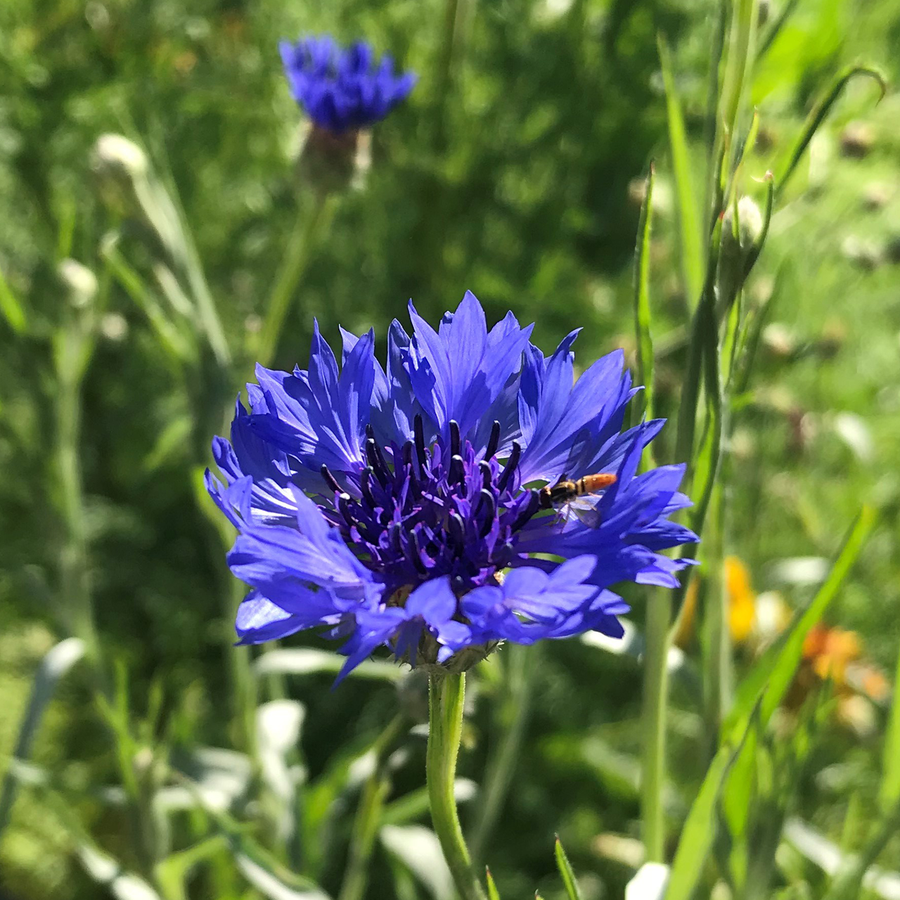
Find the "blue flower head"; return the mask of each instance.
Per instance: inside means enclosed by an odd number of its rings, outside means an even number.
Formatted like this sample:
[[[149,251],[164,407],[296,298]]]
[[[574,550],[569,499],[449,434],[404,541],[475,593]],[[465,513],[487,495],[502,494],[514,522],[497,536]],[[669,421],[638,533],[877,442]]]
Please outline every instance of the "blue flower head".
[[[335,134],[369,127],[387,116],[390,111],[408,96],[416,81],[414,73],[395,74],[392,59],[386,55],[376,62],[372,48],[364,42],[358,42],[347,48],[342,48],[328,35],[320,37],[305,37],[294,43],[282,41],[279,48],[292,94],[316,126]]]
[[[629,608],[612,588],[625,581],[673,587],[684,563],[659,552],[697,538],[668,516],[691,504],[678,490],[684,466],[664,466],[638,474],[642,451],[663,426],[659,419],[622,431],[626,408],[635,393],[620,350],[601,358],[574,381],[573,331],[548,358],[529,342],[532,327],[521,327],[511,312],[488,331],[480,303],[468,292],[455,312],[446,314],[436,331],[410,306],[411,336],[396,319],[389,330],[387,366],[377,362],[372,331],[359,337],[343,331],[342,365],[315,327],[308,369],[288,373],[257,368],[258,384],[248,384],[249,410],[238,400],[230,442],[217,437],[212,450],[224,482],[207,473],[209,493],[240,533],[227,560],[234,574],[253,588],[238,612],[237,629],[242,643],[258,643],[314,627],[339,640],[347,659],[342,676],[382,645],[411,664],[465,669],[505,640],[524,644],[596,630],[617,637],[623,633],[616,616]]]

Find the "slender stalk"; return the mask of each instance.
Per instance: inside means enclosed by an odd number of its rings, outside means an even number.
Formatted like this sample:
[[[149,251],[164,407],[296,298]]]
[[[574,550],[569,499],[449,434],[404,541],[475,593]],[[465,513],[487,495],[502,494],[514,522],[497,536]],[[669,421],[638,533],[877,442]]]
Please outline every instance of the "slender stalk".
[[[707,571],[706,599],[703,618],[703,676],[706,734],[710,758],[714,755],[721,726],[730,706],[732,689],[731,663],[732,653],[729,626],[729,602],[725,582],[723,551],[724,504],[722,485],[717,483],[710,506],[710,514],[704,541],[704,561]]]
[[[499,738],[487,765],[483,786],[480,813],[472,842],[472,856],[477,861],[481,861],[486,844],[502,810],[515,769],[517,758],[530,712],[533,678],[540,666],[535,654],[540,652],[540,644],[529,647],[511,645],[507,649],[506,655],[510,664],[507,682],[509,689],[499,721]]]
[[[434,116],[432,136],[432,146],[436,152],[440,152],[445,142],[446,130],[446,108],[452,82],[454,63],[458,53],[461,36],[462,21],[464,17],[465,0],[445,0],[444,14],[442,24],[442,38],[438,54],[435,61],[434,86]]]
[[[84,641],[88,657],[96,664],[98,649],[94,619],[84,511],[80,448],[82,417],[81,390],[83,378],[93,347],[93,340],[77,314],[71,313],[57,336],[55,358],[57,382],[56,415],[56,445],[57,467],[60,489],[60,507],[65,529],[65,541],[60,553],[60,594],[62,609],[72,633]]]
[[[649,862],[663,862],[665,858],[665,830],[663,800],[666,752],[666,716],[668,692],[668,671],[669,627],[671,615],[671,598],[667,590],[659,590],[650,600],[647,606],[643,709],[643,756],[641,790],[643,840],[645,848],[645,860]]]
[[[326,228],[333,208],[333,195],[322,191],[315,191],[309,209],[303,210],[297,220],[282,262],[281,267],[271,294],[260,334],[258,349],[256,356],[260,363],[268,367],[276,353],[279,338],[300,281],[309,263],[319,230]]]
[[[390,790],[390,782],[386,765],[389,756],[406,727],[406,717],[402,714],[397,714],[379,738],[375,748],[375,765],[363,788],[353,825],[347,865],[338,900],[362,900],[367,886],[369,864],[385,800]]]
[[[465,673],[437,673],[430,676],[429,687],[429,732],[426,756],[426,776],[433,826],[442,847],[444,855],[462,900],[488,900],[474,871],[459,821],[454,794],[455,771],[462,729],[465,688]]]

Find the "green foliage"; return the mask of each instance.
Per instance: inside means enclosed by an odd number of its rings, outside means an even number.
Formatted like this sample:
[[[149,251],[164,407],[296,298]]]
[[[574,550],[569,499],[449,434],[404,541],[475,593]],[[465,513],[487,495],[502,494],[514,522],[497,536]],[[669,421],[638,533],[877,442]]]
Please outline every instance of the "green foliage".
[[[313,636],[263,651],[232,647],[231,619],[242,590],[223,567],[232,534],[202,488],[211,435],[223,432],[235,396],[259,359],[286,368],[303,361],[314,315],[325,333],[386,326],[410,298],[433,320],[471,287],[490,312],[537,320],[544,350],[579,324],[578,365],[621,344],[647,386],[644,413],[682,419],[665,430],[657,462],[690,462],[696,506],[688,521],[703,528],[697,641],[673,649],[662,626],[650,637],[660,679],[678,662],[670,699],[658,718],[666,744],[655,797],[660,853],[674,864],[667,899],[708,894],[720,879],[738,900],[767,896],[848,898],[876,885],[870,866],[897,858],[900,708],[868,703],[872,734],[860,741],[836,723],[831,685],[810,686],[804,641],[823,616],[857,632],[880,667],[897,666],[898,481],[896,264],[899,221],[897,95],[888,93],[876,113],[864,78],[896,79],[897,9],[853,0],[718,4],[442,0],[271,5],[16,0],[0,9],[0,468],[0,683],[5,705],[0,717],[0,889],[20,900],[346,898],[450,896],[424,790],[424,688],[387,660],[365,662],[336,694],[327,689],[341,662]],[[571,641],[489,661],[471,674],[459,777],[443,784],[485,861],[488,897],[618,897],[640,858],[626,854],[640,815],[640,649],[647,593],[634,590],[629,657]],[[283,37],[320,30],[369,39],[422,76],[410,102],[376,130],[368,185],[317,207],[301,192],[295,170],[297,111],[283,83],[275,45]],[[730,646],[723,559],[734,552],[748,563],[755,583],[802,611],[769,649]],[[125,133],[148,159],[112,209],[100,198],[90,151],[102,133]],[[865,512],[827,577],[782,579],[784,562],[827,556],[862,504],[879,506],[881,527]],[[744,194],[761,206],[762,228],[751,247],[741,247]],[[88,660],[60,679],[59,648],[84,648]],[[89,269],[89,291],[72,283],[71,258]],[[581,879],[557,841],[555,869],[548,843],[558,827]],[[656,161],[640,205],[637,187],[651,157]]]
[[[555,855],[558,869],[561,876],[568,900],[582,900],[582,895],[580,891],[572,868],[561,842],[557,836],[555,844]]]

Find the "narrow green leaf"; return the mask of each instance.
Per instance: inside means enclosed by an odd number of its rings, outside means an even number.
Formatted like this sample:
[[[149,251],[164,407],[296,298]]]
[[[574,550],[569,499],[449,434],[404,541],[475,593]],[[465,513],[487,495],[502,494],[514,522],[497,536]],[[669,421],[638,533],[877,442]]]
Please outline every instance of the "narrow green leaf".
[[[731,712],[723,723],[722,739],[744,732],[747,715],[762,696],[762,720],[765,725],[781,701],[791,682],[802,655],[802,648],[806,636],[815,623],[819,621],[836,594],[860,552],[874,524],[875,514],[872,508],[865,506],[858,516],[845,542],[826,579],[809,605],[794,621],[784,635],[763,654],[739,685]]]
[[[682,270],[685,290],[691,304],[700,296],[704,278],[704,259],[701,224],[697,208],[697,195],[694,188],[690,165],[690,153],[683,116],[672,73],[670,52],[663,38],[658,36],[658,50],[665,90],[670,146],[678,207],[680,243],[682,256]]]
[[[743,275],[745,281],[748,277],[760,254],[767,239],[773,211],[775,195],[775,189],[774,178],[771,172],[766,172],[764,178],[767,188],[766,202],[763,214],[763,227],[745,263]]]
[[[672,867],[665,900],[689,900],[703,873],[705,861],[713,845],[717,827],[717,808],[724,782],[739,755],[752,729],[759,726],[758,706],[755,713],[751,715],[738,744],[728,741],[720,747],[708,769],[698,794],[693,803],[683,828]]]
[[[25,309],[10,288],[0,269],[0,311],[12,330],[19,335],[27,330],[27,320]]]
[[[557,835],[555,843],[555,850],[556,862],[567,894],[568,900],[582,900],[582,896],[578,887],[574,872],[560,840]]]
[[[487,887],[489,900],[501,900],[501,898],[489,868],[485,867]]]
[[[781,175],[777,180],[777,193],[781,192],[793,174],[808,145],[849,82],[856,76],[860,75],[874,79],[878,83],[880,90],[879,100],[883,98],[887,89],[887,79],[876,67],[865,65],[854,65],[846,68],[837,76],[825,96],[814,106],[806,120]]]
[[[218,853],[227,848],[227,842],[224,835],[217,834],[202,840],[196,844],[183,850],[173,853],[157,864],[154,871],[155,879],[167,900],[188,900],[186,881],[196,867]]]
[[[110,240],[103,245],[103,255],[110,272],[147,318],[161,345],[173,362],[180,365],[197,357],[197,348],[191,337],[181,330],[169,318],[154,294],[147,287],[140,275],[128,263],[118,250],[115,241]]]
[[[650,244],[653,190],[655,174],[654,165],[651,163],[646,181],[645,193],[639,221],[635,254],[634,279],[634,308],[637,352],[637,372],[638,382],[644,385],[644,414],[647,419],[653,419],[653,347],[651,331],[651,315],[649,291],[650,261]]]
[[[766,55],[780,33],[785,24],[799,5],[799,0],[789,0],[783,6],[777,17],[768,30],[762,38],[757,54],[757,60],[759,61]]]
[[[774,665],[763,696],[761,710],[763,722],[767,723],[788,689],[802,657],[803,644],[809,631],[819,621],[834,598],[862,549],[876,519],[875,510],[870,507],[863,507],[840,553],[825,582],[797,622],[796,627],[792,627]]]
[[[13,754],[15,760],[27,760],[36,734],[45,711],[53,696],[59,680],[84,656],[86,648],[82,639],[72,637],[57,643],[43,658],[34,677],[30,699],[18,734]],[[8,823],[17,792],[19,782],[11,768],[6,772],[0,792],[0,835]]]
[[[757,0],[737,0],[734,6],[722,88],[720,114],[727,139],[731,140],[737,126],[741,108],[741,100],[745,93],[749,79],[748,74],[752,68],[757,16]]]
[[[879,802],[882,811],[886,812],[900,802],[900,654],[898,654],[896,675],[894,681],[894,689],[889,721],[885,738],[883,754],[883,774],[880,787]]]

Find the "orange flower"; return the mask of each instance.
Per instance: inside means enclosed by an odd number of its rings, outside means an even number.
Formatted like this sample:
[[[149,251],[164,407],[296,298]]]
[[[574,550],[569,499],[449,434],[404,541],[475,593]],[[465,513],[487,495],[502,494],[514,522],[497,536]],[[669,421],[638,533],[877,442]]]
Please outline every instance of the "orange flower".
[[[724,570],[726,590],[729,600],[729,625],[732,639],[737,645],[746,642],[752,633],[756,616],[756,595],[752,589],[749,570],[745,564],[736,556],[729,556],[724,561]]]
[[[738,556],[727,556],[724,561],[724,577],[729,606],[729,627],[733,643],[740,645],[747,643],[753,638],[767,638],[774,627],[776,633],[782,631],[791,617],[789,611],[777,595],[766,594],[765,610],[759,609],[758,598],[752,587],[749,569]],[[674,641],[677,646],[684,648],[689,644],[694,631],[698,594],[698,581],[695,577],[690,584],[685,597],[680,623]],[[770,600],[776,604],[772,609]],[[765,612],[765,616],[760,616],[760,612]]]

